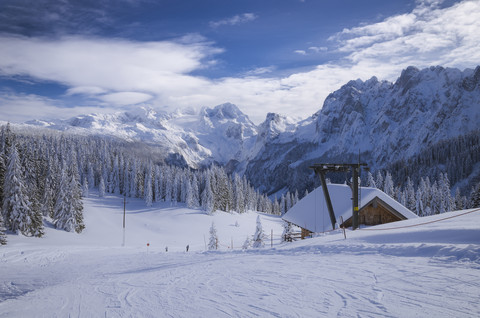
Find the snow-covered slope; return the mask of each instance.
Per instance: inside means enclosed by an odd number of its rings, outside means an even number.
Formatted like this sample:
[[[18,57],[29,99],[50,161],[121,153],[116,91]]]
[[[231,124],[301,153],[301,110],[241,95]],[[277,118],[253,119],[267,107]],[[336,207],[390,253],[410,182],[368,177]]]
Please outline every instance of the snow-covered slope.
[[[324,234],[312,239],[290,243],[279,243],[279,217],[260,215],[265,232],[274,231],[274,246],[243,251],[240,247],[247,235],[254,235],[257,213],[251,212],[242,215],[219,212],[209,216],[197,210],[159,205],[147,209],[141,200],[133,199],[127,204],[126,246],[122,248],[122,197],[112,195],[103,200],[93,194],[85,202],[85,231],[80,234],[68,233],[47,227],[44,239],[8,235],[8,245],[0,247],[0,317],[259,317],[386,317],[475,317],[480,315],[478,297],[480,258],[480,210],[450,212],[440,215],[409,220],[347,232],[347,240],[340,231]],[[204,234],[208,242],[208,230],[212,221],[216,224],[221,245],[219,251],[205,252]],[[191,251],[184,251],[188,243]]]

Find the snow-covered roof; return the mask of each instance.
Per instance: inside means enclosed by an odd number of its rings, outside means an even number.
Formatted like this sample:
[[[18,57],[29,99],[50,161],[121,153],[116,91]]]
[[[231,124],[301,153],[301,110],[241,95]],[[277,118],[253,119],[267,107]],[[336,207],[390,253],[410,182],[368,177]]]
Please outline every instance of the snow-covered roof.
[[[329,213],[321,187],[320,186],[292,207],[282,218],[287,221],[313,232],[324,232],[332,229]],[[338,223],[340,223],[340,216],[345,221],[352,216],[352,191],[348,185],[340,184],[328,184],[328,189],[336,218]],[[360,187],[359,196],[359,208],[360,210],[374,199],[377,198],[396,212],[407,219],[416,218],[417,215],[379,189],[366,187]]]

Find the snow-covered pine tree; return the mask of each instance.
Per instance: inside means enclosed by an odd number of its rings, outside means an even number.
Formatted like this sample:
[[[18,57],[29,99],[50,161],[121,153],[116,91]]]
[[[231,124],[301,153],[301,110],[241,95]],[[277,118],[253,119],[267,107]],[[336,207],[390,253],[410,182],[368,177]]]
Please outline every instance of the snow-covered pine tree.
[[[6,168],[5,163],[4,154],[2,151],[0,154],[0,208],[1,208],[3,204],[4,190],[4,184]]]
[[[235,173],[234,180],[234,189],[233,187],[234,195],[235,205],[234,209],[239,213],[243,213],[246,211],[245,200],[245,196],[243,182],[241,178],[236,174]]]
[[[242,246],[243,251],[244,250],[248,249],[251,245],[251,240],[249,236],[247,236],[245,241],[244,242]]]
[[[380,170],[378,170],[376,174],[375,183],[377,188],[380,189],[384,189],[384,179]]]
[[[56,169],[58,169],[54,156],[50,156],[48,159],[48,163],[46,171],[46,175],[44,179],[45,184],[44,185],[44,190],[41,201],[42,202],[41,209],[42,216],[49,217],[53,216],[53,208],[55,204],[56,200],[54,195],[56,190],[58,181],[56,177],[57,173],[56,174]]]
[[[276,196],[275,196],[272,206],[272,210],[273,214],[277,215],[281,215],[280,209],[280,205],[278,201]]]
[[[81,200],[81,187],[78,181],[76,172],[75,174],[76,165],[72,163],[72,158],[70,158],[68,166],[65,163],[62,169],[59,190],[57,194],[57,201],[54,210],[54,223],[57,228],[70,232],[74,231],[80,233],[85,227],[83,220],[83,204]]]
[[[89,195],[89,186],[88,181],[86,175],[83,180],[82,191],[82,197],[87,198]]]
[[[208,246],[208,249],[211,250],[217,250],[218,248],[218,242],[219,242],[216,228],[215,227],[214,222],[212,222],[211,226],[209,231],[210,235]]]
[[[154,187],[155,199],[154,197],[155,202],[159,202],[162,200],[163,194],[163,189],[161,179],[161,171],[159,166],[157,165],[155,166],[154,181]]]
[[[423,194],[421,188],[419,187],[416,192],[416,206],[414,212],[419,216],[424,216],[425,214],[423,202]]]
[[[294,205],[293,200],[294,200],[290,192],[288,191],[287,191],[285,200],[286,208],[285,210],[286,212]]]
[[[151,163],[149,163],[147,169],[146,167],[145,176],[145,183],[144,188],[145,186],[143,193],[144,193],[144,197],[145,203],[147,207],[151,207],[153,202],[153,197],[152,178],[152,168]]]
[[[455,193],[454,201],[455,203],[455,210],[462,210],[463,208],[463,201],[462,197],[460,193],[460,190],[457,186]]]
[[[414,211],[415,211],[416,207],[416,198],[415,191],[413,183],[410,178],[409,176],[407,179],[407,183],[405,191],[406,201],[406,205],[405,205],[409,210]]]
[[[31,203],[28,196],[27,189],[24,183],[24,178],[19,156],[14,142],[10,146],[4,183],[4,199],[2,208],[4,215],[4,221],[7,228],[12,231],[16,232],[20,231],[23,235],[40,237],[44,235],[43,220],[40,211],[36,211],[31,208]]]
[[[372,174],[369,170],[367,173],[367,187],[377,188],[376,183]]]
[[[252,247],[257,248],[261,248],[265,246],[265,242],[266,236],[263,231],[263,228],[261,223],[260,216],[257,216],[256,225],[256,230],[253,239]]]
[[[283,216],[286,212],[287,211],[286,208],[286,202],[285,197],[286,196],[282,195],[280,201],[280,215],[282,215]]]
[[[104,197],[105,195],[105,184],[104,180],[103,175],[100,175],[99,188],[99,197]]]
[[[387,171],[386,176],[383,184],[384,186],[383,191],[388,195],[393,198],[395,197],[395,193],[394,186],[391,174],[388,172]]]
[[[165,177],[165,201],[167,202],[171,202],[172,198],[172,175],[171,170],[173,170],[169,168],[165,170],[164,179]]]
[[[283,221],[282,225],[283,225],[282,241],[287,241],[288,239],[291,235],[293,231],[293,227],[292,227],[291,223],[284,220]]]
[[[146,178],[144,194],[145,198],[144,196],[145,203],[147,207],[151,207],[153,202],[152,183],[151,179],[152,180],[150,175],[147,175]]]
[[[204,189],[202,193],[202,208],[208,213],[206,214],[211,214],[214,210],[215,209],[214,204],[214,197],[213,192],[211,186],[211,175],[210,170],[207,170],[206,175],[206,177]]]
[[[191,185],[191,207],[193,208],[197,208],[200,206],[199,193],[199,183],[197,178],[195,174],[192,176]]]
[[[88,185],[90,189],[94,187],[95,183],[94,173],[92,165],[90,161],[87,161],[87,179]]]
[[[476,208],[480,207],[480,182],[478,182],[472,189],[470,193],[470,200],[469,207],[472,208]]]
[[[178,171],[175,171],[172,188],[172,201],[176,206],[179,201],[179,195],[180,181],[180,177]]]
[[[1,208],[0,209],[0,245],[6,245],[7,243],[6,230],[4,222],[3,215]]]

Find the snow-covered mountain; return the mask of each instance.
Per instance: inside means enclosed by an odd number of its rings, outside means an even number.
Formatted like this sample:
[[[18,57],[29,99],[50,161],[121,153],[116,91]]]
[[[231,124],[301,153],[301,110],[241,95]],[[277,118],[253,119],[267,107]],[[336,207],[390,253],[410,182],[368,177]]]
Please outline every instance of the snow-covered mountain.
[[[480,66],[475,69],[459,70],[437,66],[421,70],[411,66],[405,69],[394,83],[378,80],[374,77],[366,81],[359,80],[351,81],[327,97],[321,109],[310,117],[299,122],[278,114],[269,113],[264,122],[257,126],[233,104],[228,103],[198,111],[186,110],[169,113],[158,112],[148,108],[140,108],[132,112],[103,115],[96,114],[80,116],[64,121],[57,120],[49,122],[33,121],[28,124],[81,133],[107,134],[129,140],[140,140],[160,148],[167,162],[198,167],[216,162],[227,166],[229,170],[245,174],[255,187],[270,193],[280,191],[288,186],[291,190],[311,188],[313,180],[312,171],[308,168],[312,163],[327,162],[357,162],[359,153],[362,161],[366,162],[374,169],[381,168],[399,160],[406,160],[440,142],[478,130],[480,126]]]
[[[256,157],[249,162],[246,171],[247,176],[255,186],[260,187],[265,191],[273,193],[288,185],[301,189],[311,186],[313,172],[308,168],[312,163],[331,162],[357,162],[359,153],[362,161],[366,162],[373,168],[382,168],[395,161],[408,159],[423,150],[442,141],[480,129],[480,68],[463,70],[438,67],[433,67],[422,70],[409,66],[394,83],[379,81],[374,77],[366,81],[351,81],[327,97],[321,110],[302,122],[298,123],[294,131],[285,131],[265,144]],[[477,145],[475,151],[480,152]]]
[[[242,155],[249,152],[253,145],[257,130],[256,126],[234,104],[226,103],[212,108],[202,108],[199,112],[192,109],[186,110],[178,110],[172,113],[158,112],[151,108],[141,107],[133,111],[113,114],[92,114],[79,116],[66,120],[38,121],[38,120],[27,122],[29,124],[82,134],[96,134],[112,136],[131,141],[141,141],[159,148],[163,151],[166,160],[176,160],[175,164],[186,164],[192,167],[197,167],[215,162],[225,164],[233,158],[242,159]]]

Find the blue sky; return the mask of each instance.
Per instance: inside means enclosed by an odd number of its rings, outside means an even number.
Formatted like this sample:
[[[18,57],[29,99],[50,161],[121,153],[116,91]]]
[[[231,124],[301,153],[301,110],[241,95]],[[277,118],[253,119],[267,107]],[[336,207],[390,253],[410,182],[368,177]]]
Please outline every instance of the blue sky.
[[[206,106],[211,107],[224,102],[233,102],[256,123],[262,122],[268,112],[276,112],[290,116],[305,118],[320,109],[326,96],[351,79],[367,79],[372,76],[393,81],[398,77],[402,69],[409,65],[420,67],[439,65],[462,68],[473,68],[480,62],[480,0],[451,1],[429,0],[418,1],[294,0],[230,1],[226,0],[192,1],[166,0],[129,0],[47,1],[3,0],[0,5],[0,120],[19,122],[31,119],[65,118],[84,113],[121,111],[146,105],[161,110],[171,111],[177,108]]]

